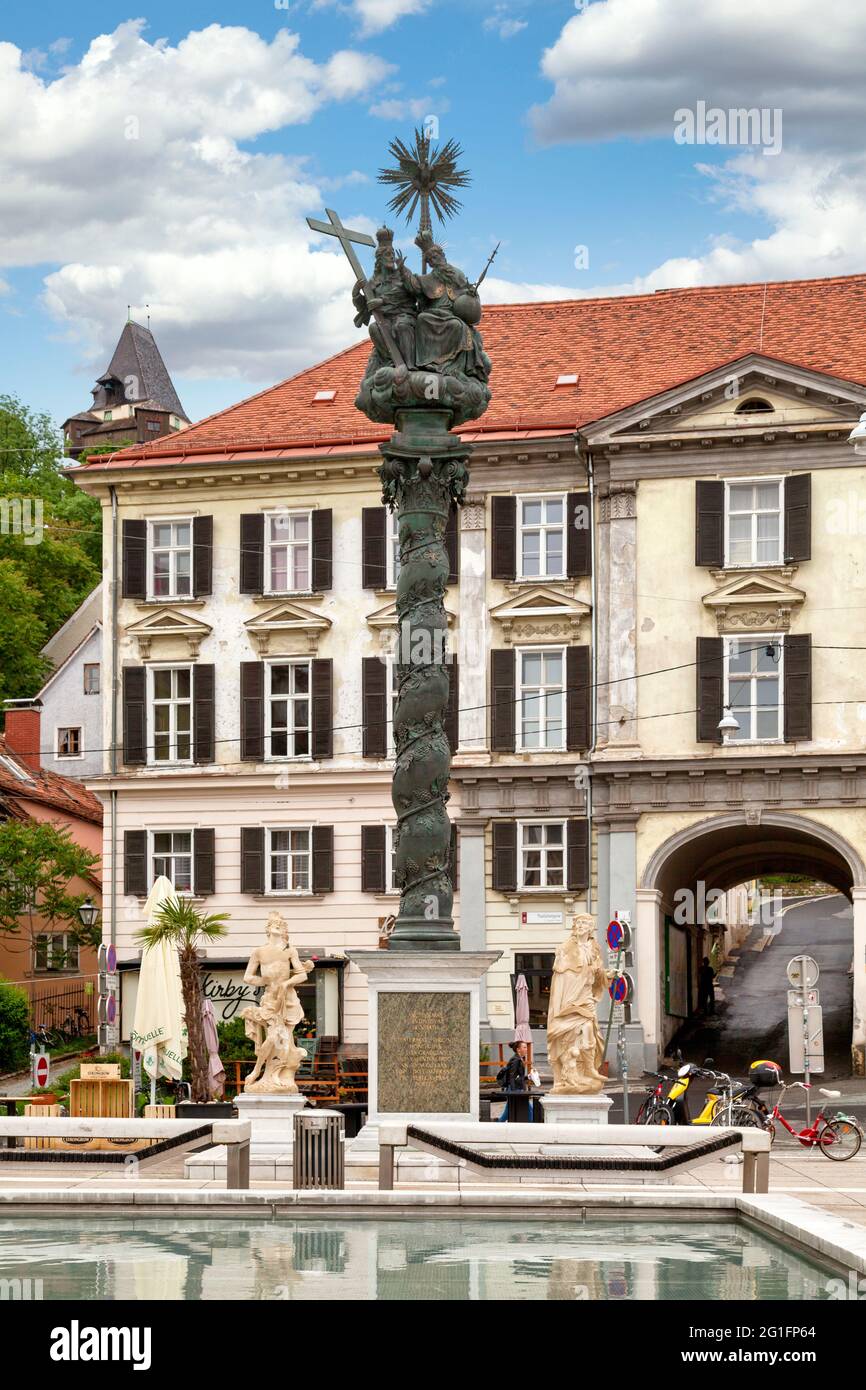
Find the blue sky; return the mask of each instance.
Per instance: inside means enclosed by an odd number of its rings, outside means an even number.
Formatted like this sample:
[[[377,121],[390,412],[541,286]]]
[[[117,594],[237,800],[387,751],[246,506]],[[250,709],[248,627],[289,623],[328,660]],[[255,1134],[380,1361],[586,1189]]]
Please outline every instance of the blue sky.
[[[504,243],[486,289],[491,301],[648,291],[678,285],[844,274],[866,269],[863,162],[855,134],[863,125],[862,55],[866,18],[844,0],[776,0],[765,15],[749,0],[709,8],[687,0],[460,0],[292,0],[289,5],[148,0],[132,6],[7,3],[0,23],[0,387],[60,420],[86,404],[132,303],[141,321],[150,302],[154,332],[191,418],[220,408],[353,341],[347,267],[329,246],[309,236],[304,219],[330,205],[369,231],[385,218],[386,196],[374,179],[392,135],[407,136],[424,115],[437,116],[441,137],[461,140],[473,178],[462,216],[442,233],[454,261],[476,275],[495,241]],[[677,143],[677,111],[702,102],[719,107],[763,107],[785,133],[778,150],[739,144],[730,130],[722,144]]]

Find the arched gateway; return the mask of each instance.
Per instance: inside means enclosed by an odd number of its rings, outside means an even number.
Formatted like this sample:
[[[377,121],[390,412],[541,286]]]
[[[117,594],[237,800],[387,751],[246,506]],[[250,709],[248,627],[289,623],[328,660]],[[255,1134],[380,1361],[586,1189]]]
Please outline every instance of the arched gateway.
[[[852,1068],[856,1074],[863,1074],[866,1054],[866,865],[857,849],[828,825],[799,814],[762,812],[759,819],[741,812],[717,815],[696,821],[668,837],[649,854],[636,893],[637,992],[645,1042],[660,1054],[672,1032],[671,1021],[666,1013],[664,989],[666,926],[687,891],[693,893],[699,905],[713,889],[725,890],[757,876],[782,873],[806,874],[837,888],[853,905],[853,1023],[851,1043]]]

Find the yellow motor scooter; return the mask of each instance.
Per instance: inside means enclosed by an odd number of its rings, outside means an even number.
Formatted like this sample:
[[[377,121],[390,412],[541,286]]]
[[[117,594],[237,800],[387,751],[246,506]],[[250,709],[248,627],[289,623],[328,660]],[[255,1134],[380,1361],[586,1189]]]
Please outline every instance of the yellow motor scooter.
[[[753,1111],[736,1103],[738,1089],[744,1091],[749,1088],[735,1084],[729,1075],[713,1070],[713,1058],[706,1058],[701,1068],[693,1063],[682,1063],[663,1103],[671,1118],[654,1119],[656,1123],[669,1123],[673,1125],[731,1125],[739,1127],[754,1127],[759,1122]],[[697,1118],[691,1119],[688,1103],[688,1093],[692,1080],[699,1077],[708,1078],[712,1083],[708,1091],[703,1108]]]

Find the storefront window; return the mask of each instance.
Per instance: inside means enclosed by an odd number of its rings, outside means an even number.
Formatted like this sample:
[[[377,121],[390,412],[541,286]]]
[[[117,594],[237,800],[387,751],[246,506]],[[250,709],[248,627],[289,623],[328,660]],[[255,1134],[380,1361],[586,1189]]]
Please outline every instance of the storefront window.
[[[529,1017],[530,1028],[546,1028],[554,958],[554,952],[536,952],[534,953],[516,953],[514,973],[512,977],[512,990],[516,1006],[516,982],[520,974],[524,976],[528,985]]]

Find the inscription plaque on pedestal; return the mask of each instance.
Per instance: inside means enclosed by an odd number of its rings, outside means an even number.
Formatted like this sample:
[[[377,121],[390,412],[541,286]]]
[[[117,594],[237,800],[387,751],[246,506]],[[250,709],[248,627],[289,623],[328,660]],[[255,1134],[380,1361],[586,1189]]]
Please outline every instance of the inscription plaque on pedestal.
[[[386,991],[378,995],[378,1111],[382,1113],[464,1113],[470,1110],[470,996],[468,992],[444,992]]]

